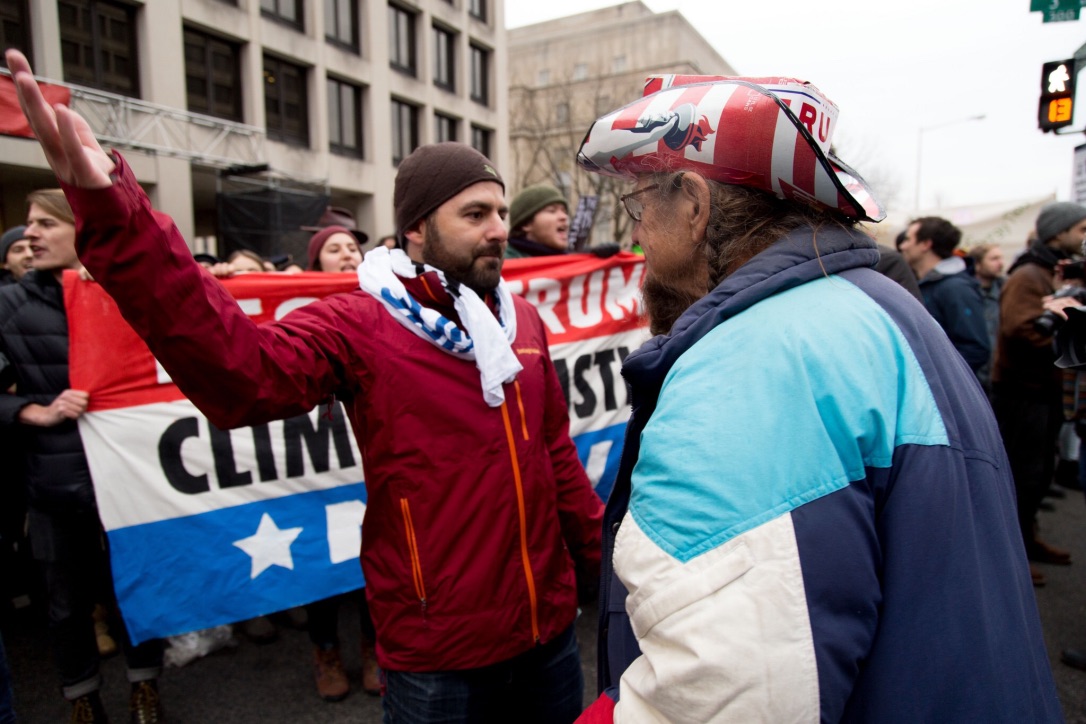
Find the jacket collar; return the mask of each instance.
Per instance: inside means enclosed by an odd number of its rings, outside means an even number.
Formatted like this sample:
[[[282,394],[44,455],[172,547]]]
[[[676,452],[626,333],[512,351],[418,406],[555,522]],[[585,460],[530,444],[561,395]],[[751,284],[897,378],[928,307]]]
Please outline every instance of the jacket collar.
[[[30,295],[42,300],[51,305],[63,309],[63,292],[62,287],[51,272],[45,272],[37,270],[31,270],[19,280],[18,284]]]
[[[628,356],[623,366],[623,374],[635,390],[645,386],[658,389],[667,373],[682,354],[718,325],[762,300],[815,279],[859,267],[873,267],[879,261],[879,253],[873,239],[859,230],[829,226],[821,228],[800,227],[754,257],[720,283],[714,290],[690,307],[678,320],[669,334],[656,336]]]

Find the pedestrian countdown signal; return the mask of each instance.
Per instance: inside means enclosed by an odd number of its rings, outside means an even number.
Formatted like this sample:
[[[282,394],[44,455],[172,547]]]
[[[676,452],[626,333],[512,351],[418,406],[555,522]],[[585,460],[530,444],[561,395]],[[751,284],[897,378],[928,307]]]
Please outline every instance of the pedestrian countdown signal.
[[[1072,124],[1074,108],[1075,74],[1075,59],[1049,62],[1043,65],[1041,84],[1041,94],[1038,118],[1040,130],[1047,132],[1055,130]]]

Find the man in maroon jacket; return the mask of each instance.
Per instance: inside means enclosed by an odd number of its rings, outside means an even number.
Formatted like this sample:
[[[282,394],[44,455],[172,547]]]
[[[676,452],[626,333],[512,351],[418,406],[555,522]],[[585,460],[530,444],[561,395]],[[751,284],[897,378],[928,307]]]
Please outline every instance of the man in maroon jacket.
[[[361,558],[378,639],[378,661],[387,674],[385,717],[387,722],[573,721],[581,707],[583,685],[574,633],[578,580],[590,585],[598,579],[601,509],[568,435],[568,412],[539,317],[530,304],[510,294],[499,276],[506,242],[504,184],[490,161],[466,145],[440,144],[420,148],[401,163],[394,194],[398,234],[408,252],[376,248],[359,267],[360,290],[314,302],[271,325],[255,326],[212,277],[198,266],[170,219],[154,211],[121,156],[103,152],[84,120],[65,107],[49,108],[21,54],[10,50],[6,56],[28,118],[76,213],[80,257],[184,393],[220,428],[254,424],[306,412],[334,395],[344,400],[363,456],[368,495]]]

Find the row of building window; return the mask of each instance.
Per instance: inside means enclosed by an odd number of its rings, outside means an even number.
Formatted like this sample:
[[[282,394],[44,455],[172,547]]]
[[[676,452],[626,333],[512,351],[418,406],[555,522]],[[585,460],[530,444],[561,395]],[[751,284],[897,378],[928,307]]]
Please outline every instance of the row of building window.
[[[393,163],[397,165],[420,144],[419,120],[422,108],[406,101],[393,99],[391,103],[392,129],[392,151]],[[434,116],[434,142],[453,141],[461,141],[459,129],[461,121],[454,117],[435,111]],[[470,127],[470,138],[466,141],[484,155],[490,158],[492,131],[472,123]]]
[[[389,46],[391,67],[415,78],[418,73],[416,39],[416,14],[396,4],[389,4]],[[451,92],[456,92],[456,48],[457,34],[455,30],[437,24],[433,26],[433,81],[435,85]],[[469,45],[470,99],[486,106],[489,102],[490,64],[490,50],[472,41]]]
[[[58,0],[65,81],[138,98],[139,79],[136,61],[135,7],[106,0]],[[187,27],[184,32],[184,54],[188,110],[235,121],[243,120],[240,65],[241,45]],[[266,129],[269,138],[298,145],[309,145],[306,68],[270,55],[264,55],[264,90]],[[330,150],[358,157],[363,157],[362,111],[363,87],[347,81],[327,78]],[[414,15],[390,4],[390,33],[393,37],[391,61],[392,67],[415,74]],[[393,160],[396,164],[419,144],[418,120],[421,108],[405,101],[392,100]],[[25,3],[0,0],[0,46],[20,48],[29,54],[29,23]],[[455,91],[455,32],[435,26],[435,85]],[[349,38],[339,34],[357,27],[357,1],[326,0],[326,28],[344,43]],[[489,51],[471,43],[471,98],[485,105],[489,100]],[[261,10],[284,21],[301,17],[301,0],[261,0]],[[458,119],[436,112],[435,140],[457,140]],[[471,144],[489,156],[490,130],[471,124]]]
[[[324,0],[325,33],[329,38],[333,38],[354,49],[358,49],[358,36],[357,32],[359,0]],[[261,0],[261,15],[267,17],[304,32],[304,0]],[[468,11],[470,16],[483,23],[488,23],[487,0],[468,0]],[[452,6],[452,0],[445,0]],[[406,12],[412,12],[406,8],[402,8]]]

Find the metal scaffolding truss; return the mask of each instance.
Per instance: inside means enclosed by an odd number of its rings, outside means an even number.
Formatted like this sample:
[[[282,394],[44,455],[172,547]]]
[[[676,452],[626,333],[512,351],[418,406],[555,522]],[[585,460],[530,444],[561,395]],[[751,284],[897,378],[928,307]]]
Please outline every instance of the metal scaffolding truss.
[[[257,127],[157,105],[118,95],[76,86],[69,86],[72,96],[72,108],[86,118],[96,136],[102,143],[120,148],[128,148],[180,158],[214,167],[225,167],[264,161],[265,130]]]
[[[264,159],[265,130],[258,127],[150,103],[124,96],[44,78],[37,78],[40,82],[68,88],[71,94],[71,107],[86,119],[95,135],[102,144],[184,159],[216,168],[262,163]],[[7,69],[0,69],[0,74],[11,77]]]

